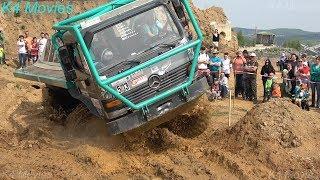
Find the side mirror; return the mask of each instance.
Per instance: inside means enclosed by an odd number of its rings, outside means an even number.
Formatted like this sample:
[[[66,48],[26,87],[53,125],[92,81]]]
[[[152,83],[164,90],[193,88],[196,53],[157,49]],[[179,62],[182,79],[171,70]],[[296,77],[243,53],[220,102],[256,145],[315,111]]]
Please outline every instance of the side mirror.
[[[75,81],[76,79],[77,78],[75,69],[74,69],[72,61],[74,57],[73,56],[73,48],[67,47],[69,46],[63,46],[58,49],[59,54],[59,57],[62,64],[65,75],[67,81]]]

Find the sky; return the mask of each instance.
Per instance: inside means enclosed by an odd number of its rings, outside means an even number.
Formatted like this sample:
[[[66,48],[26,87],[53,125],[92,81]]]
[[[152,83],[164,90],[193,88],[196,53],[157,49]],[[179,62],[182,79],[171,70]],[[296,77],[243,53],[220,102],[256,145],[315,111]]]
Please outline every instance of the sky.
[[[193,0],[195,5],[202,9],[207,8],[211,6],[215,6],[222,7],[234,27],[254,28],[258,26],[258,29],[287,28],[291,28],[302,29],[307,31],[320,32],[320,23],[319,19],[320,15],[320,0]]]

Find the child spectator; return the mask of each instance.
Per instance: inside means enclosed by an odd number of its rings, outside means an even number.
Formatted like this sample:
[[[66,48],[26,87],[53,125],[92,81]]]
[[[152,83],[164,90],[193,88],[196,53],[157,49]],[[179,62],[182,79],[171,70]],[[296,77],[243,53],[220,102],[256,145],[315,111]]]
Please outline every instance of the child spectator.
[[[227,78],[231,77],[230,76],[231,70],[232,65],[231,67],[231,62],[229,57],[229,53],[224,53],[224,59],[222,61],[222,71]]]
[[[25,36],[21,35],[19,37],[18,43],[17,41],[18,51],[19,57],[20,69],[26,67],[27,51],[26,47],[27,43],[25,42],[24,37]]]
[[[273,82],[274,75],[273,73],[269,73],[271,74],[269,75],[267,81],[266,79],[264,90],[265,88],[265,94],[263,102],[269,101],[271,97],[272,92]]]
[[[5,64],[5,58],[4,54],[5,54],[3,45],[1,43],[0,45],[0,62],[1,66],[3,64]]]
[[[213,82],[212,78],[210,74],[210,70],[208,68],[209,61],[210,59],[206,52],[206,48],[202,46],[200,54],[198,58],[198,71],[197,73],[198,77],[203,77],[203,76],[207,78],[207,83],[208,81],[209,86],[212,86]]]
[[[282,96],[280,85],[276,83],[274,83],[272,93],[272,97],[275,98],[281,98]]]
[[[224,73],[221,73],[219,82],[220,84],[221,96],[222,98],[226,98],[228,94],[229,90],[228,85],[228,79],[225,75]]]
[[[295,90],[296,91],[295,94],[293,101],[294,103],[303,109],[307,110],[308,112],[309,110],[309,105],[308,100],[309,102],[309,96],[308,85],[304,83],[301,83],[299,87],[298,85]]]
[[[210,92],[208,94],[208,100],[211,101],[219,99],[221,99],[221,93],[219,81],[215,81],[212,87]]]
[[[31,58],[33,63],[35,63],[38,59],[38,54],[39,46],[37,40],[37,39],[38,38],[34,37],[31,44]]]

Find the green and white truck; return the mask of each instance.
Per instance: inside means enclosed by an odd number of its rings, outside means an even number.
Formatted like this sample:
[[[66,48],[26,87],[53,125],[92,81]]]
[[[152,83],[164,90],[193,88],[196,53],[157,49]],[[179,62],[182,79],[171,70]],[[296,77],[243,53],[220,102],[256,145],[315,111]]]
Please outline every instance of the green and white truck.
[[[192,106],[192,103],[205,93],[208,87],[207,80],[196,76],[197,66],[197,61],[203,38],[200,28],[189,4],[188,0],[115,0],[109,3],[57,23],[53,27],[56,32],[47,43],[45,54],[34,65],[15,71],[14,76],[46,84],[53,96],[70,107],[85,106],[91,114],[105,119],[108,132],[113,135],[120,134],[144,126],[158,125],[173,118],[180,113],[183,108]],[[191,40],[187,38],[186,26],[195,30],[196,34],[195,38]]]

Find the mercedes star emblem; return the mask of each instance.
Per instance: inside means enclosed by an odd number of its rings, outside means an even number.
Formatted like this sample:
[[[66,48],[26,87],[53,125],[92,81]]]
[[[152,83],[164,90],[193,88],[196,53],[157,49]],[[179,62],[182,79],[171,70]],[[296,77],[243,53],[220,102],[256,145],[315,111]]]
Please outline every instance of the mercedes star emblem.
[[[161,84],[161,80],[159,75],[151,75],[149,78],[148,83],[149,87],[151,87],[153,89],[157,89],[159,88]]]

